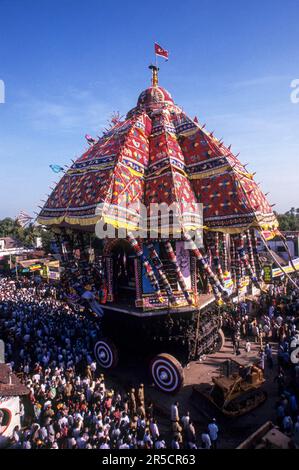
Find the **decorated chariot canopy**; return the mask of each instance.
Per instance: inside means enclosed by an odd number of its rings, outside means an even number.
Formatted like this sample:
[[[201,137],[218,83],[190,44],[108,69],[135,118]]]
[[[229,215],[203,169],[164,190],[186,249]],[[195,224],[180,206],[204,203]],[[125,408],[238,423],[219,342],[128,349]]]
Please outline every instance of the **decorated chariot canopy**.
[[[109,130],[97,139],[88,139],[90,145],[87,151],[71,165],[52,192],[41,211],[38,218],[39,224],[87,230],[92,230],[97,222],[101,219],[105,222],[119,228],[135,229],[143,215],[140,206],[148,208],[152,205],[165,203],[168,207],[175,202],[177,209],[179,230],[203,228],[207,230],[233,234],[241,233],[250,228],[273,231],[278,225],[275,215],[265,196],[254,180],[254,175],[248,172],[235,154],[195,119],[190,118],[174,101],[169,92],[158,84],[158,68],[152,65],[152,85],[140,94],[136,107],[129,111],[124,120],[116,120]],[[195,209],[199,202],[203,206],[203,219],[199,217]]]
[[[188,304],[193,303],[195,283],[191,290],[186,283],[177,259],[177,238],[188,243],[188,249],[206,276],[215,296],[219,301],[227,296],[232,284],[238,289],[242,289],[242,280],[246,273],[257,287],[261,278],[261,268],[258,259],[255,229],[270,233],[275,233],[278,223],[270,205],[254,179],[254,175],[248,172],[235,154],[195,119],[191,119],[174,101],[169,92],[158,85],[158,67],[152,64],[152,85],[140,94],[136,106],[128,112],[125,119],[114,119],[109,130],[96,140],[86,135],[89,147],[68,169],[54,189],[38,216],[38,223],[69,231],[94,231],[100,225],[113,228],[115,235],[108,238],[126,238],[141,262],[146,276],[161,302],[165,293],[171,304],[176,304],[177,295],[168,282],[169,274],[159,256],[160,247],[166,254],[175,272],[180,290]],[[205,233],[205,249],[193,239],[194,232],[197,236],[202,228]],[[125,236],[119,237],[119,230],[125,230]]]

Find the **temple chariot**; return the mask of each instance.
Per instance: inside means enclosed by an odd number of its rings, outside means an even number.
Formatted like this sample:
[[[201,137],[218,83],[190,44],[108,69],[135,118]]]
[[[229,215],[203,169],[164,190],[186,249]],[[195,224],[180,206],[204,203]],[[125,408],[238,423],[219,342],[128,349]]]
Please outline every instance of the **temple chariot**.
[[[222,348],[224,340],[219,313],[222,305],[238,293],[261,288],[261,269],[257,249],[256,230],[276,230],[278,224],[271,207],[250,173],[235,154],[195,119],[190,118],[174,101],[169,92],[158,84],[158,67],[151,65],[152,85],[140,94],[135,107],[129,111],[124,119],[115,118],[109,129],[96,139],[87,136],[88,148],[65,172],[39,213],[38,222],[54,231],[66,266],[75,263],[74,272],[80,271],[80,264],[92,264],[95,271],[100,266],[101,278],[100,282],[105,292],[102,323],[103,336],[95,339],[94,354],[102,369],[113,368],[129,350],[148,361],[152,380],[160,390],[170,393],[178,391],[184,380],[184,367],[190,362]],[[90,259],[91,237],[96,238],[96,256]]]

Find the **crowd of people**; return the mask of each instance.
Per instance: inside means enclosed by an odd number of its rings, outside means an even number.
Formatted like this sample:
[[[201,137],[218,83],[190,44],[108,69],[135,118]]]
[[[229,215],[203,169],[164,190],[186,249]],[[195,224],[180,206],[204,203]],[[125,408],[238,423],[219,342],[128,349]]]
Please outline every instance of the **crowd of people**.
[[[257,343],[259,347],[259,367],[265,372],[269,372],[269,376],[274,376],[274,382],[277,386],[276,423],[280,430],[291,438],[294,444],[299,448],[299,337],[299,299],[298,292],[287,289],[285,283],[280,285],[271,285],[267,294],[261,295],[258,304],[249,305],[245,302],[241,302],[231,309],[223,312],[223,324],[227,334],[231,337],[234,353],[237,355],[241,354],[241,346],[245,348],[245,353],[249,353],[253,343]],[[275,362],[273,356],[273,346],[277,351]]]
[[[268,359],[269,367],[273,366],[272,348],[271,343],[279,343],[278,358],[279,365],[287,367],[290,361],[289,346],[297,336],[299,325],[299,298],[294,290],[288,293],[284,286],[273,288],[266,294],[262,294],[259,299],[259,303],[255,303],[241,302],[230,309],[223,312],[223,324],[231,338],[235,354],[240,355],[240,341],[242,338],[246,340],[245,347],[246,351],[250,353],[250,346],[252,342],[259,344],[262,351]]]
[[[15,428],[10,444],[12,448],[35,449],[43,448],[60,449],[127,449],[131,448],[162,449],[168,447],[175,449],[204,447],[208,449],[215,445],[215,422],[199,439],[196,434],[189,412],[180,419],[177,407],[175,419],[171,408],[171,425],[165,425],[162,434],[158,423],[153,403],[145,401],[143,385],[126,391],[108,387],[104,377],[98,370],[92,354],[94,342],[100,333],[101,324],[99,319],[74,310],[62,298],[62,293],[59,288],[43,283],[37,283],[26,278],[17,280],[3,277],[0,281],[0,320],[1,336],[5,341],[5,359],[26,385],[29,392],[21,406],[21,428]]]
[[[5,360],[20,377],[30,391],[20,407],[21,427],[14,430],[10,445],[14,448],[33,449],[39,448],[64,449],[127,449],[134,448],[159,449],[168,448],[177,449],[216,448],[219,436],[219,425],[214,418],[201,433],[197,432],[189,412],[180,416],[179,403],[173,403],[170,412],[170,423],[158,421],[154,404],[145,400],[143,385],[127,390],[121,390],[108,386],[104,376],[100,374],[93,356],[93,344],[101,332],[101,319],[72,308],[63,298],[61,287],[24,278],[18,279],[0,278],[0,337],[5,340]],[[299,377],[299,365],[292,364],[291,358],[297,339],[299,347],[298,322],[299,300],[295,292],[286,292],[282,288],[263,295],[254,310],[249,303],[242,302],[223,312],[223,326],[232,339],[234,351],[238,356],[243,345],[248,354],[253,342],[260,343],[260,367],[272,369],[277,366],[277,374],[274,379],[278,389],[278,399],[276,407],[277,425],[299,445],[299,411],[298,407]],[[272,344],[278,344],[277,362],[273,360]]]

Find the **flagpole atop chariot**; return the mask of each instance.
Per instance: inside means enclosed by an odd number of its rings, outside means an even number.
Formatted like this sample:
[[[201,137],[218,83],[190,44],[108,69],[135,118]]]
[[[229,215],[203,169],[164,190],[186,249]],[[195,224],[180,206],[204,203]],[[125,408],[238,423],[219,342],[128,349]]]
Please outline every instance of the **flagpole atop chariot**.
[[[155,64],[151,64],[148,68],[152,70],[152,86],[154,87],[158,86],[158,71],[160,70],[158,66],[158,56],[160,57],[164,57],[164,58],[167,62],[169,55],[168,51],[162,48],[159,44],[155,42],[154,46],[155,58]]]
[[[152,70],[152,86],[154,87],[158,86],[158,75],[159,67],[158,67],[155,65],[151,64],[148,68]]]

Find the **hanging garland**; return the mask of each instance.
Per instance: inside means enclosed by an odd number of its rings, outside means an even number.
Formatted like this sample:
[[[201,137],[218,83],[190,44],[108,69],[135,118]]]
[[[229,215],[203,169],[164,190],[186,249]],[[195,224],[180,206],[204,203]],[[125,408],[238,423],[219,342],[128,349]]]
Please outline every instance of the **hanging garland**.
[[[176,273],[178,282],[185,297],[189,305],[192,305],[192,299],[189,293],[182,273],[179,265],[178,264],[176,255],[174,251],[170,242],[171,241],[165,241],[164,244],[168,257],[170,261],[173,265],[175,268]]]

